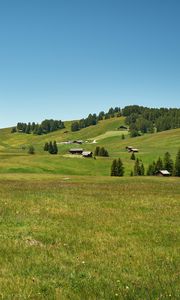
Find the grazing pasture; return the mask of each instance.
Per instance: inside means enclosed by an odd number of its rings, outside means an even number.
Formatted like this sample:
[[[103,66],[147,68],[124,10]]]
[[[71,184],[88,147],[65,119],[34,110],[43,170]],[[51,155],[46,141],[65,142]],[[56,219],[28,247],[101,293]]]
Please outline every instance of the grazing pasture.
[[[179,281],[180,249],[180,178],[153,178],[148,177],[138,178],[134,177],[114,178],[103,176],[68,176],[48,174],[0,174],[0,181],[0,254],[0,299],[114,299],[179,299],[180,291]]]

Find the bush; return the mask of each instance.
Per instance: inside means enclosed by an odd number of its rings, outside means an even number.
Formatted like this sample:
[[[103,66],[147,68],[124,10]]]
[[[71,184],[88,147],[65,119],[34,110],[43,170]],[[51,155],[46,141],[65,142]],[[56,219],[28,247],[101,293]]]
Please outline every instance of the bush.
[[[28,154],[35,154],[35,150],[33,146],[31,145],[30,145],[28,150]]]

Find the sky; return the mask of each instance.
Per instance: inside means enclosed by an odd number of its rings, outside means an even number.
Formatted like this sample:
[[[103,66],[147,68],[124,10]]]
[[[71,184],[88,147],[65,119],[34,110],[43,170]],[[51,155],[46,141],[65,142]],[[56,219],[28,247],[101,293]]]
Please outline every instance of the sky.
[[[152,107],[180,107],[180,0],[29,0],[0,0],[0,128],[12,126],[19,122],[40,122],[46,118],[69,120],[85,117],[90,113],[96,113],[116,106],[123,107],[127,105],[137,104]]]

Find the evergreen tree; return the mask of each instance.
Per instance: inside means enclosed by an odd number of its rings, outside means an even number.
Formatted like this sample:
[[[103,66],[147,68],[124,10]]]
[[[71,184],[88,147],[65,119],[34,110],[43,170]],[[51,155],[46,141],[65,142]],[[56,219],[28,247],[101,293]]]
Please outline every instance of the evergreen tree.
[[[48,150],[50,154],[53,154],[53,150],[54,152],[52,141],[50,141],[49,144]]]
[[[72,132],[77,131],[81,128],[79,128],[79,124],[76,120],[76,122],[73,122],[71,125],[71,131],[74,131]]]
[[[116,176],[123,176],[124,174],[124,169],[123,164],[120,158],[118,159],[116,165],[117,163],[117,172]]]
[[[140,163],[138,157],[135,162],[134,169],[134,176],[139,176],[140,174]]]
[[[53,154],[57,154],[58,153],[58,149],[56,141],[54,141],[53,144]]]
[[[136,160],[135,155],[133,151],[132,154],[130,158],[131,160],[135,160],[135,158]]]
[[[111,176],[123,176],[124,174],[124,169],[123,164],[120,158],[118,160],[114,159],[111,166]]]
[[[125,135],[123,133],[121,137],[122,139],[123,141],[125,139]]]
[[[163,169],[163,162],[161,158],[159,157],[156,163],[155,168],[155,172],[159,172],[158,171]]]
[[[97,146],[94,153],[94,156],[98,156],[99,154],[100,147],[98,146]]]
[[[141,163],[138,158],[137,158],[135,162],[134,169],[134,176],[143,176],[145,172],[143,162],[142,164],[142,160]]]
[[[49,149],[49,145],[47,141],[44,146],[44,151],[48,151]]]
[[[173,159],[172,161],[171,156],[169,152],[166,152],[164,156],[164,169],[169,171],[171,175],[173,172]]]
[[[174,171],[174,175],[180,177],[180,148],[176,156],[175,164]]]
[[[143,163],[141,163],[140,168],[140,175],[143,176],[144,176],[145,172],[144,166]]]
[[[117,161],[118,160],[114,159],[111,166],[111,176],[116,176],[117,172]]]
[[[105,152],[104,146],[103,148],[102,146],[99,150],[99,154],[97,155],[101,156],[104,156]]]
[[[28,134],[32,133],[31,132],[31,124],[29,122],[28,125],[26,127],[25,133]]]

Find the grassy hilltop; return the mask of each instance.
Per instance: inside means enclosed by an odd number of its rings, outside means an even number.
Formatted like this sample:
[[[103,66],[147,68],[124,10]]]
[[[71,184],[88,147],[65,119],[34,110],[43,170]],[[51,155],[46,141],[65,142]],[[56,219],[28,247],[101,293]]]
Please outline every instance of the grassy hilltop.
[[[70,128],[71,122],[65,122],[66,128],[49,134],[40,136],[17,133],[11,134],[9,129],[0,129],[0,254],[0,299],[16,300],[23,299],[48,300],[71,299],[75,300],[108,299],[130,300],[149,299],[179,299],[180,291],[179,285],[180,217],[180,178],[134,177],[128,176],[135,163],[129,159],[131,154],[126,152],[125,146],[129,145],[139,148],[139,152],[136,156],[143,160],[145,167],[153,160],[163,156],[166,151],[170,152],[174,158],[180,145],[180,128],[153,134],[147,134],[140,137],[130,138],[127,132],[121,132],[116,129],[125,122],[123,118],[114,118],[102,121],[96,125],[71,133]],[[89,142],[82,145],[84,149],[94,151],[96,146],[103,146],[108,150],[110,157],[96,159],[75,157],[71,158],[67,155],[68,149],[76,145],[58,145],[59,151],[58,155],[51,155],[43,151],[44,142],[52,140],[59,142],[76,139],[82,139]],[[110,177],[110,167],[113,159],[119,157],[123,160],[127,176],[121,177]],[[35,148],[37,154],[33,155],[27,154],[28,146],[32,144]],[[120,138],[125,133],[125,139]],[[91,143],[96,140],[96,144]]]

